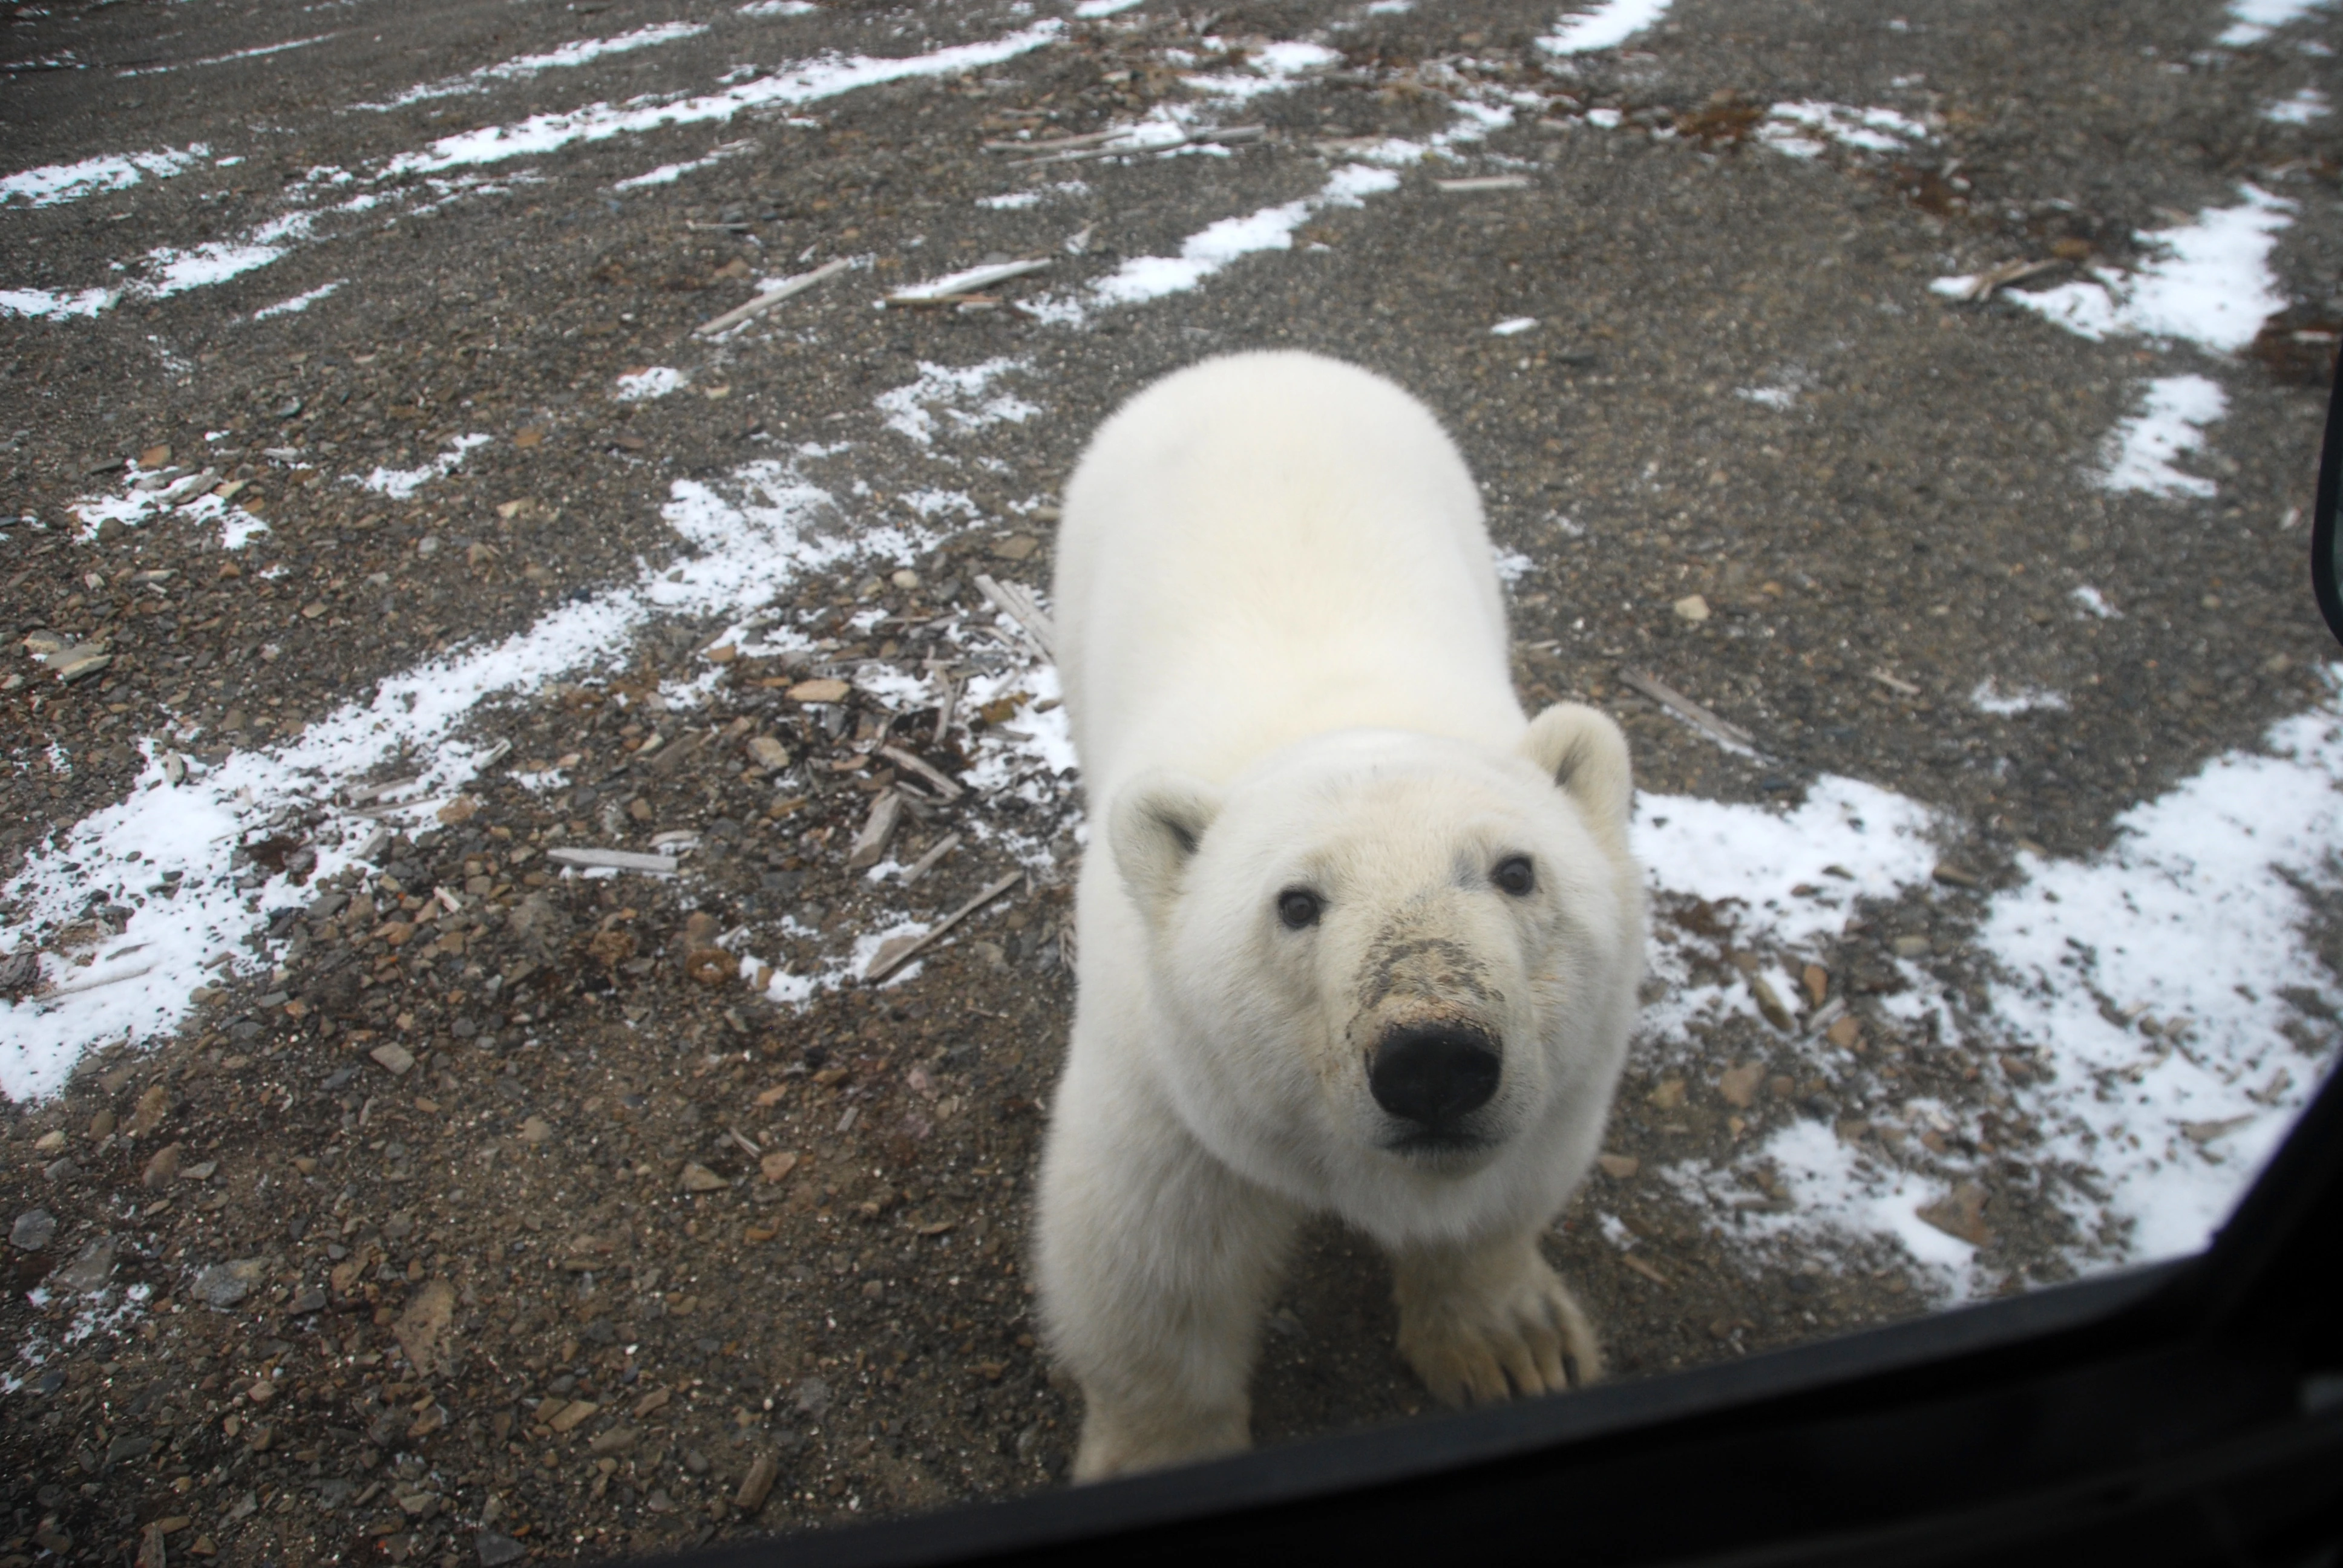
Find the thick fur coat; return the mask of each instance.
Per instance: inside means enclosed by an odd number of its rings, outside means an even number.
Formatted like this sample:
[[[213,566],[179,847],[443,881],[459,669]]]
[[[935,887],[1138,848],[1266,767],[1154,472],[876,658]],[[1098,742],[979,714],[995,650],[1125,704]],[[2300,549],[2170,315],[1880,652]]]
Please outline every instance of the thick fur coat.
[[[1297,1223],[1327,1211],[1379,1242],[1394,1265],[1402,1351],[1436,1394],[1453,1403],[1561,1389],[1597,1373],[1593,1332],[1536,1244],[1595,1154],[1636,1006],[1645,928],[1642,879],[1626,846],[1631,785],[1625,744],[1608,719],[1572,705],[1527,718],[1512,690],[1503,603],[1471,476],[1428,410],[1381,377],[1311,355],[1281,352],[1220,358],[1172,375],[1135,397],[1100,429],[1066,491],[1054,592],[1061,670],[1093,826],[1078,900],[1079,993],[1071,1053],[1053,1103],[1040,1197],[1038,1273],[1050,1349],[1086,1396],[1078,1479],[1204,1457],[1246,1445],[1256,1334]]]

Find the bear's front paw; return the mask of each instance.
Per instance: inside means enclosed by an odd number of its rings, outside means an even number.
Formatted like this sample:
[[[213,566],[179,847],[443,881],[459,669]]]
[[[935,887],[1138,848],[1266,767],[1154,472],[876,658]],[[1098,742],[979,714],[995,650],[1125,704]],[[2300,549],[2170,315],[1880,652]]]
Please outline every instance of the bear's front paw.
[[[1446,1288],[1421,1277],[1403,1282],[1399,1350],[1433,1395],[1452,1408],[1560,1391],[1594,1382],[1602,1374],[1598,1348],[1588,1320],[1563,1282],[1544,1261],[1534,1256],[1515,1274],[1492,1288],[1487,1282],[1452,1281]]]

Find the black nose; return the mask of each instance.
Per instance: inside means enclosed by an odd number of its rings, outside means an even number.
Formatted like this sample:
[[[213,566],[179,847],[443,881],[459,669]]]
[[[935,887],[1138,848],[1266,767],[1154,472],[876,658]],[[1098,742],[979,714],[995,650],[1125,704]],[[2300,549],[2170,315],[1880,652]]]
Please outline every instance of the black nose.
[[[1370,1073],[1370,1090],[1377,1103],[1393,1115],[1434,1128],[1443,1127],[1487,1102],[1497,1090],[1502,1064],[1495,1045],[1481,1032],[1452,1025],[1414,1027],[1393,1031],[1377,1049]]]

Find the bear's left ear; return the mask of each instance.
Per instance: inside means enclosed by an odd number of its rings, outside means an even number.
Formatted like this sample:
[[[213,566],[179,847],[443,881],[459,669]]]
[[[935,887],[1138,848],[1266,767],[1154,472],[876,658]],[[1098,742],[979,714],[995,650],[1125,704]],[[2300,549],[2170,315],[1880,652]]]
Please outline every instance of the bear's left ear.
[[[1119,792],[1110,810],[1110,839],[1122,881],[1151,926],[1157,924],[1179,892],[1187,868],[1221,807],[1220,797],[1201,780],[1159,769],[1142,775]]]
[[[1579,704],[1559,704],[1545,709],[1532,722],[1521,745],[1522,752],[1577,801],[1590,826],[1624,853],[1627,843],[1633,789],[1629,751],[1622,732],[1606,715]]]

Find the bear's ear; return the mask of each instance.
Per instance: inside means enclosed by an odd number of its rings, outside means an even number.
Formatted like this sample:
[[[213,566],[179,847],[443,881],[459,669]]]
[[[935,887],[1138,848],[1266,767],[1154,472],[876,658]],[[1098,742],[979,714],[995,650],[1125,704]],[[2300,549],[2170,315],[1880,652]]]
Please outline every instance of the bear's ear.
[[[1201,780],[1160,769],[1141,775],[1118,793],[1110,814],[1110,839],[1121,879],[1151,925],[1177,894],[1187,867],[1221,808],[1220,797]]]
[[[1626,845],[1633,789],[1628,748],[1621,731],[1608,717],[1582,704],[1559,704],[1547,708],[1533,720],[1522,743],[1522,752],[1577,801],[1590,826],[1624,851]]]

